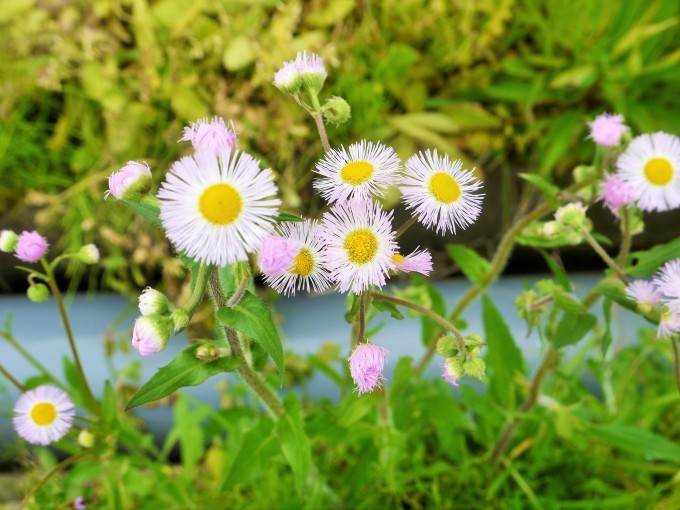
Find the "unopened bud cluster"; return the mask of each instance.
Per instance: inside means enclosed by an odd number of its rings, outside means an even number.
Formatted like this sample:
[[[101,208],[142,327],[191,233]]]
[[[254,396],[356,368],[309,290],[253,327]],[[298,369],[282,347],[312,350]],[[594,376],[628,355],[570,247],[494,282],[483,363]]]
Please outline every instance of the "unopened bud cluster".
[[[454,385],[458,385],[458,380],[465,376],[473,377],[479,379],[484,378],[486,366],[484,360],[480,356],[482,347],[484,343],[482,337],[476,334],[472,334],[467,337],[460,339],[454,336],[444,336],[440,337],[437,343],[437,352],[445,358],[443,369],[443,377],[450,383]]]

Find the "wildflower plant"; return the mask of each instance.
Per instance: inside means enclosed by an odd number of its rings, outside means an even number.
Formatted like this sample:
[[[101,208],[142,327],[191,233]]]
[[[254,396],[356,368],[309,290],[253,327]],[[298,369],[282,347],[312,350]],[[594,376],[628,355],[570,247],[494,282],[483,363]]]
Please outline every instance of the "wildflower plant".
[[[354,425],[374,408],[381,432],[419,417],[409,413],[416,400],[399,407],[399,396],[437,355],[440,367],[439,394],[428,397],[439,402],[444,391],[460,386],[465,400],[465,379],[482,380],[493,400],[487,407],[504,409],[474,447],[486,447],[484,470],[511,463],[506,453],[522,421],[541,401],[543,384],[557,368],[563,348],[575,345],[594,331],[599,319],[590,309],[601,298],[605,318],[600,346],[603,359],[612,355],[611,313],[615,304],[637,313],[655,325],[657,342],[671,342],[677,383],[680,391],[680,352],[676,341],[680,326],[680,239],[650,250],[631,253],[631,238],[644,228],[644,213],[680,208],[680,139],[666,132],[634,136],[621,115],[604,115],[590,122],[592,140],[596,145],[594,162],[574,169],[573,184],[564,189],[535,172],[521,175],[533,188],[532,202],[505,233],[491,260],[460,244],[448,245],[448,254],[471,284],[449,314],[441,293],[427,279],[436,266],[430,251],[419,247],[409,253],[399,248],[400,237],[409,229],[431,230],[437,235],[456,234],[475,225],[483,210],[486,190],[474,169],[433,148],[401,155],[383,141],[363,140],[331,144],[325,126],[350,121],[351,107],[343,98],[332,96],[321,102],[328,74],[323,58],[303,51],[273,74],[273,85],[297,102],[315,122],[324,153],[310,170],[313,188],[327,203],[320,217],[304,218],[282,209],[275,171],[239,147],[233,123],[215,117],[187,125],[179,142],[191,142],[193,151],[173,163],[153,190],[153,175],[164,171],[131,161],[109,177],[106,207],[126,206],[164,232],[189,272],[190,295],[179,303],[149,287],[138,296],[139,316],[127,341],[140,356],[153,356],[164,350],[208,308],[215,324],[213,333],[197,338],[125,400],[108,383],[98,400],[85,377],[54,271],[59,262],[72,257],[84,264],[97,264],[100,253],[92,243],[48,261],[49,244],[38,232],[0,232],[0,248],[28,264],[41,263],[42,270],[24,266],[29,281],[28,298],[39,303],[53,297],[60,309],[79,381],[68,387],[36,364],[48,384],[27,386],[0,364],[0,370],[23,394],[14,408],[14,425],[20,437],[39,445],[67,441],[72,463],[101,452],[101,458],[143,440],[124,411],[167,398],[182,387],[197,385],[218,374],[234,371],[269,416],[232,434],[229,440],[240,442],[227,467],[219,453],[204,460],[218,479],[216,494],[265,470],[264,454],[281,454],[291,469],[295,493],[302,498],[311,485],[319,498],[333,492],[313,454],[325,449],[338,429],[362,435]],[[344,316],[351,329],[344,375],[319,356],[313,361],[345,391],[344,414],[318,412],[306,429],[300,399],[292,391],[283,400],[277,390],[285,383],[287,360],[271,308],[254,284],[257,275],[276,292],[290,297],[298,292],[347,294]],[[525,290],[515,301],[518,314],[541,339],[542,358],[534,375],[528,378],[524,361],[502,316],[488,295],[482,299],[483,334],[467,330],[462,314],[501,274],[516,243],[535,248],[543,255],[553,276]],[[421,317],[425,355],[416,362],[396,360],[393,390],[385,374],[390,345],[378,345],[371,323],[379,312],[403,321],[405,312]],[[578,296],[563,266],[547,250],[586,243],[608,267],[604,277],[583,297]],[[188,430],[203,443],[202,422],[208,416],[230,433],[235,425],[205,406],[196,406],[204,416],[184,422],[180,431],[184,473],[193,473],[201,456],[189,454],[196,445],[181,432]],[[607,240],[595,230],[588,211],[605,206],[614,217],[621,230],[620,250],[613,256],[602,244]],[[410,218],[399,226],[381,199],[396,191]],[[607,408],[616,408],[611,379],[604,370],[603,383]],[[387,284],[409,272],[410,284],[404,288]],[[83,495],[71,495],[71,507],[84,505]],[[159,453],[147,444],[147,455],[167,456],[168,445]],[[324,430],[313,446],[308,429]],[[9,334],[2,336],[30,358]],[[183,420],[191,413],[185,408],[176,413]],[[395,419],[390,416],[390,406],[400,411]],[[382,446],[389,450],[390,433]]]

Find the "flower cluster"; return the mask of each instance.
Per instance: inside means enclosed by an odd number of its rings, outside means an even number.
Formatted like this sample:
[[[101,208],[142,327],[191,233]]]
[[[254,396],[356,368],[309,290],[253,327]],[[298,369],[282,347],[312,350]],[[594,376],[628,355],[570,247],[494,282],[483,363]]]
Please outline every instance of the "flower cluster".
[[[680,207],[680,138],[674,135],[662,132],[643,134],[632,139],[616,161],[616,173],[606,176],[600,184],[601,190],[600,198],[615,215],[619,209],[634,204],[644,211],[667,211]],[[591,132],[590,137],[599,145],[610,148],[620,145],[624,134],[630,129],[623,124],[623,117],[619,115],[603,114],[590,123]]]
[[[286,62],[282,66],[274,75],[273,84],[284,93],[295,94],[305,87],[314,94],[318,94],[324,84],[327,74],[323,60],[320,56],[313,54],[309,55],[305,52],[299,52],[295,60]]]
[[[660,313],[657,337],[662,338],[669,337],[680,331],[680,259],[675,259],[668,262],[655,274],[651,280],[640,280],[630,283],[626,290],[626,294],[636,302],[641,312],[648,313],[658,307]]]

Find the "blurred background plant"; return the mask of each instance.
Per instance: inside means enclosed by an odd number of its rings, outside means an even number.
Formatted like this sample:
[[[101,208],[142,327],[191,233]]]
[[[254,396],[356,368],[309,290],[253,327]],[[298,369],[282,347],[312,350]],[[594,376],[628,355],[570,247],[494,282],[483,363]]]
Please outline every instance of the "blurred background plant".
[[[125,292],[144,285],[159,266],[170,288],[182,270],[169,256],[169,248],[160,232],[150,230],[120,205],[101,207],[107,176],[131,157],[149,162],[158,181],[185,146],[176,144],[185,123],[217,114],[235,122],[241,145],[276,170],[286,209],[313,215],[321,205],[311,194],[311,168],[322,152],[313,126],[298,107],[271,85],[272,74],[281,63],[305,48],[325,57],[333,92],[347,99],[353,110],[353,121],[329,133],[334,146],[361,138],[382,139],[404,156],[423,146],[440,148],[484,174],[496,213],[486,213],[488,229],[477,229],[475,244],[491,246],[523,194],[514,175],[528,171],[558,180],[593,151],[591,144],[576,144],[587,135],[585,121],[604,111],[620,112],[635,131],[677,130],[679,61],[678,38],[678,4],[673,0],[571,0],[407,0],[194,1],[174,0],[13,0],[3,2],[0,18],[0,205],[8,213],[2,224],[32,225],[53,233],[51,241],[68,250],[94,240],[102,247],[104,262],[102,272],[90,273],[90,283]]]

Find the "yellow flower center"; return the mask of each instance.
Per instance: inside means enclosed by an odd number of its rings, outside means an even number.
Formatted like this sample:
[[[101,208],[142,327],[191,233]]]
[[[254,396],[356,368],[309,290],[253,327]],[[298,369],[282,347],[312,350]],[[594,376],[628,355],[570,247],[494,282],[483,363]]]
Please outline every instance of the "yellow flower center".
[[[314,267],[314,261],[310,250],[306,248],[302,248],[295,258],[293,264],[293,268],[289,271],[293,274],[296,274],[302,276],[307,276],[313,271]]]
[[[454,203],[461,195],[461,189],[459,184],[448,174],[444,172],[437,172],[430,178],[429,189],[430,191],[438,201],[446,204]]]
[[[54,405],[50,402],[41,402],[33,406],[31,410],[31,417],[34,423],[42,426],[51,424],[56,419],[57,415],[56,409]]]
[[[223,183],[213,185],[209,187],[204,191],[199,200],[199,209],[204,218],[209,222],[216,225],[227,225],[237,219],[242,210],[242,200],[240,195],[234,187],[228,184]]]
[[[405,257],[403,255],[396,253],[392,255],[392,261],[394,264],[398,264],[404,261],[405,259]]]
[[[374,173],[374,166],[370,163],[366,161],[355,161],[347,164],[341,169],[340,174],[342,180],[346,183],[356,186],[368,181]]]
[[[664,186],[670,182],[673,176],[673,167],[668,159],[656,157],[651,159],[645,164],[644,171],[645,175],[650,183],[660,186]]]
[[[374,233],[367,229],[358,229],[349,233],[345,239],[343,246],[346,250],[350,261],[355,264],[365,264],[371,261],[374,257],[378,249],[378,240]]]

